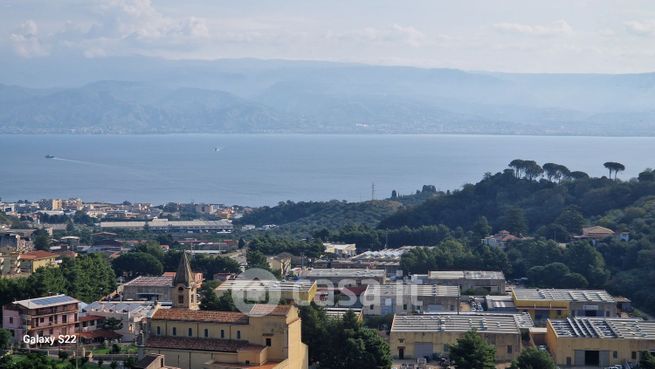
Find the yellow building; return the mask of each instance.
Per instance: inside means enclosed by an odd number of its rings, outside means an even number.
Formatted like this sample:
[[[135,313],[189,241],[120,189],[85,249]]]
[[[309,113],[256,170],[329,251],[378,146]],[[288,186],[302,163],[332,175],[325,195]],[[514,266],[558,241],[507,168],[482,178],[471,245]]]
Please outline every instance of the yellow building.
[[[512,297],[517,310],[520,312],[525,312],[529,313],[535,322],[540,322],[544,323],[547,319],[553,319],[564,318],[569,316],[608,317],[617,317],[617,302],[610,294],[603,290],[587,290],[545,289],[537,289],[517,288],[512,290]]]
[[[52,253],[45,251],[40,250],[30,251],[31,252],[24,253],[19,256],[20,266],[21,272],[26,273],[31,273],[35,272],[38,268],[56,265],[57,254]]]
[[[441,314],[419,315],[395,315],[390,334],[390,347],[392,355],[398,359],[409,359],[431,357],[435,354],[440,355],[448,355],[449,347],[453,345],[469,331],[476,330],[481,337],[496,348],[496,361],[501,362],[508,362],[518,357],[522,347],[522,332],[526,332],[533,326],[531,318],[526,314],[498,314],[471,313],[467,314]]]
[[[172,286],[173,308],[157,310],[149,320],[148,335],[143,346],[146,354],[164,354],[167,364],[185,369],[306,369],[308,365],[308,348],[301,340],[301,322],[297,308],[291,305],[272,306],[268,305],[254,305],[248,313],[236,312],[202,311],[197,310],[197,285],[192,282],[192,276],[188,260],[184,254]]]
[[[570,318],[559,320],[549,320],[547,324],[546,341],[547,346],[557,365],[566,366],[606,367],[627,362],[638,363],[642,351],[655,351],[655,321],[645,321],[637,319],[589,318]]]
[[[261,280],[253,280],[236,279],[225,281],[214,290],[218,297],[229,291],[250,301],[263,302],[267,302],[266,299],[278,299],[279,301],[292,302],[298,304],[308,304],[315,299],[317,291],[317,283],[303,280],[293,281]]]

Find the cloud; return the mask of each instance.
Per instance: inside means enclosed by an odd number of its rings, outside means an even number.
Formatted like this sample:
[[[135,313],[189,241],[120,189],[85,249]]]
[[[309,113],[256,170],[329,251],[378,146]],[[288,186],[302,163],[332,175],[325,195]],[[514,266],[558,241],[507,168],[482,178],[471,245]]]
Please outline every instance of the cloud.
[[[27,58],[45,56],[49,54],[48,48],[42,44],[41,40],[39,37],[39,31],[36,22],[32,20],[27,20],[21,24],[19,28],[10,34],[10,39],[16,53],[22,57]]]
[[[419,47],[424,45],[428,39],[425,33],[414,27],[410,26],[406,26],[394,24],[388,27],[380,28],[368,27],[347,32],[337,33],[330,32],[325,36],[329,39],[335,39],[343,41],[350,41],[366,43],[395,43],[402,44],[413,47]]]
[[[548,37],[555,36],[568,35],[574,33],[572,28],[565,20],[558,20],[549,25],[531,25],[516,23],[497,23],[493,25],[494,29],[500,32],[505,33],[521,34],[533,36]]]
[[[630,33],[641,36],[655,36],[655,19],[650,21],[630,21],[625,23],[626,30]]]

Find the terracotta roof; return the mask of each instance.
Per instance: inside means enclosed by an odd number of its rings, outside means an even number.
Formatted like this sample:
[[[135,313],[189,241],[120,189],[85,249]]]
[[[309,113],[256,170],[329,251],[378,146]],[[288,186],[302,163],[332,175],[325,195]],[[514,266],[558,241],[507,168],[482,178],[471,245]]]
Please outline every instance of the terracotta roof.
[[[239,312],[204,311],[179,308],[174,308],[170,309],[160,309],[156,311],[151,320],[193,321],[198,322],[209,322],[235,324],[248,324],[249,320],[248,316]]]
[[[35,250],[20,255],[20,259],[23,260],[31,260],[47,258],[54,258],[58,255],[47,251],[39,250]]]
[[[269,315],[283,316],[287,316],[289,312],[292,307],[291,305],[277,305],[271,312],[270,309],[271,307],[265,304],[255,304],[251,309],[249,313],[254,316]]]
[[[122,335],[110,330],[104,330],[100,329],[102,330],[96,330],[84,332],[78,332],[75,334],[82,338],[87,339],[103,338],[110,339],[117,339],[121,337],[122,337]]]
[[[242,350],[260,350],[264,349],[264,346],[251,344],[247,341],[201,338],[180,337],[160,336],[149,336],[146,342],[146,347],[151,348],[158,348],[184,350],[227,352],[236,352]]]

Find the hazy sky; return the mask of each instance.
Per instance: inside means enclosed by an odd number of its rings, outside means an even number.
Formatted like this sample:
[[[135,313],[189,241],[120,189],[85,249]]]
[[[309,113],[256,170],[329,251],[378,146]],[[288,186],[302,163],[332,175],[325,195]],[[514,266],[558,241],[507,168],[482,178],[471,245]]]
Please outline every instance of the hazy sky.
[[[77,56],[96,58],[139,54],[174,59],[208,59],[246,57],[349,61],[369,63],[519,72],[608,72],[615,73],[655,71],[655,0],[460,0],[454,1],[420,0],[329,0],[260,0],[183,0],[0,0],[0,58],[39,58]]]

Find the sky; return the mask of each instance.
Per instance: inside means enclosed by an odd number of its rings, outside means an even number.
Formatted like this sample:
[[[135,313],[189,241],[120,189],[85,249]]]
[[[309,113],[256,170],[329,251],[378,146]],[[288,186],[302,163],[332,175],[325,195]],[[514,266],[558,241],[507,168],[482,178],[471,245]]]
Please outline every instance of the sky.
[[[634,73],[655,71],[655,0],[463,0],[451,1],[429,0],[259,0],[56,0],[0,0],[0,57],[5,59],[62,58],[102,58],[140,55],[170,59],[193,59],[248,58],[319,60],[471,70],[540,73]]]

